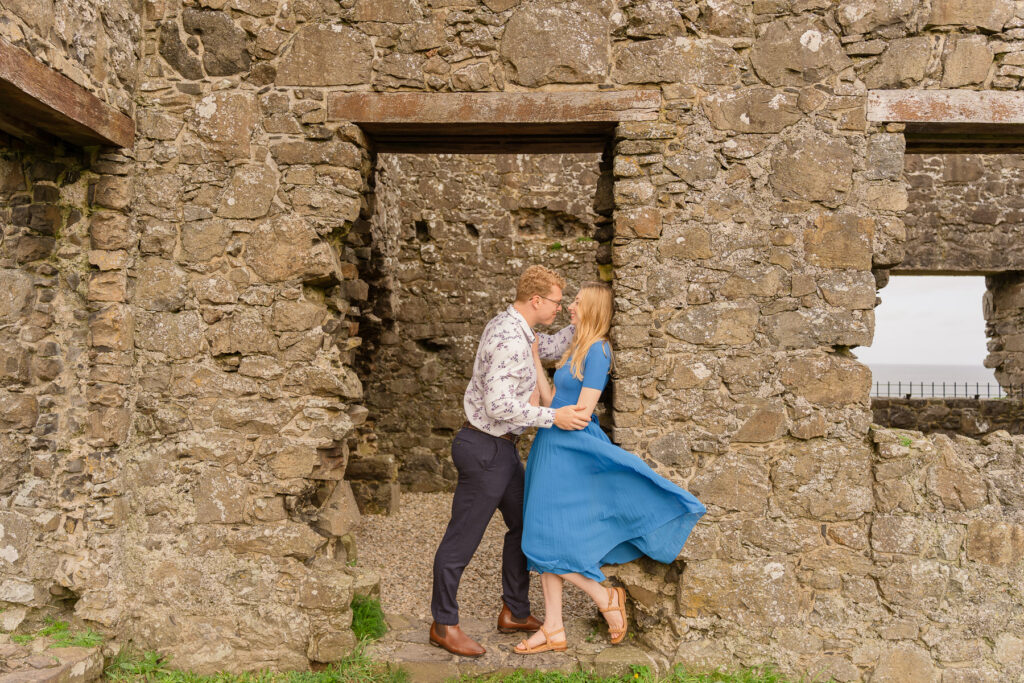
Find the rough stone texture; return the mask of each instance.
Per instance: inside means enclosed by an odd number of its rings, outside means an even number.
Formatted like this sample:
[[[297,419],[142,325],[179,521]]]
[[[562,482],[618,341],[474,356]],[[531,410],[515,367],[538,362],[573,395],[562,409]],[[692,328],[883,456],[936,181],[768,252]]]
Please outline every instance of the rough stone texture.
[[[872,398],[873,421],[877,424],[890,427],[927,432],[943,433],[951,436],[958,434],[974,437],[979,437],[996,430],[1004,430],[1012,434],[1024,434],[1024,411],[1019,401],[999,399],[985,400],[985,389],[981,388],[981,401],[972,398],[946,399],[937,398],[921,399],[889,398]],[[967,393],[974,394],[974,387],[967,387]],[[961,385],[958,389],[961,396],[966,390]]]
[[[905,255],[895,271],[961,273],[986,273],[1024,269],[1024,256],[1021,252],[1021,233],[1024,228],[1024,204],[1019,189],[1024,183],[1024,155],[934,155],[908,154],[904,170],[909,184],[908,207],[904,221],[907,228]]]
[[[451,438],[464,422],[463,392],[470,377],[480,333],[489,318],[512,302],[516,280],[524,264],[541,262],[567,278],[566,303],[582,283],[599,279],[600,244],[595,237],[611,238],[607,218],[595,213],[601,155],[397,155],[379,156],[376,184],[376,207],[371,238],[380,252],[375,277],[369,279],[371,298],[379,302],[374,312],[383,318],[377,330],[365,334],[360,360],[367,385],[368,428],[376,434],[379,452],[393,454],[399,465],[398,477],[404,488],[415,491],[436,491],[455,486],[455,471],[450,458]],[[552,332],[569,322],[564,312],[552,327]],[[408,397],[396,402],[396,394]]]
[[[664,658],[721,667],[775,660],[788,671],[823,672],[845,680],[907,676],[1021,678],[1020,511],[1020,443],[1001,434],[974,442],[870,430],[869,373],[847,350],[872,341],[872,282],[901,261],[908,196],[903,177],[901,128],[866,119],[868,87],[1019,89],[1024,73],[1024,18],[1009,0],[741,2],[509,2],[167,0],[133,4],[3,2],[2,35],[137,117],[140,136],[131,154],[0,145],[1,288],[0,497],[22,565],[0,565],[0,599],[34,619],[61,608],[117,638],[172,654],[176,665],[195,669],[300,668],[342,656],[351,645],[348,600],[365,577],[350,575],[352,502],[369,512],[395,509],[400,468],[408,488],[448,485],[440,459],[448,422],[418,451],[393,446],[404,434],[365,425],[371,401],[401,400],[417,387],[457,397],[462,389],[431,356],[457,320],[404,308],[398,296],[467,253],[491,268],[490,253],[472,251],[492,226],[463,219],[398,219],[397,185],[379,172],[386,163],[361,131],[326,106],[336,92],[650,89],[662,98],[655,118],[616,126],[597,193],[600,243],[546,254],[547,263],[590,254],[615,287],[616,374],[606,424],[616,442],[650,459],[665,475],[708,496],[712,510],[675,564],[637,562],[614,570],[631,591],[638,641]],[[994,274],[987,309],[998,377],[1013,377],[1022,305],[1018,275]],[[364,393],[373,355],[409,348],[417,373]],[[484,268],[468,268],[417,285],[421,302],[452,298]],[[492,207],[491,199],[440,194],[461,208]],[[442,235],[453,236],[450,251],[428,248]],[[495,186],[486,170],[481,177],[458,187]],[[500,258],[509,273],[526,264]]]
[[[5,0],[0,6],[0,39],[28,52],[36,59],[80,85],[114,108],[130,116],[135,108],[132,99],[138,83],[139,67],[142,57],[141,3],[137,0],[78,0],[69,3],[50,0]]]

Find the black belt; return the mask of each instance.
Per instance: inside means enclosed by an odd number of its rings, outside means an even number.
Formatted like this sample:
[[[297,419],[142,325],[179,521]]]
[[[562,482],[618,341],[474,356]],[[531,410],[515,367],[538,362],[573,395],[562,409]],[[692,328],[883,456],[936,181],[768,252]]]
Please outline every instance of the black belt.
[[[468,421],[463,423],[462,427],[474,430],[492,437],[504,439],[516,444],[520,437],[520,435],[509,433],[494,437],[496,436],[477,428]]]

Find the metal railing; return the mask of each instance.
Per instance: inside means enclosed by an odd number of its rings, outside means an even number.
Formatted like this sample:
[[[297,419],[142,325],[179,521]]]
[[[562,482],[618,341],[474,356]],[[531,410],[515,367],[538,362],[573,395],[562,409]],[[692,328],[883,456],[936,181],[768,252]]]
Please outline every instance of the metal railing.
[[[1004,386],[997,383],[943,382],[898,382],[874,382],[871,397],[876,398],[966,398],[978,400],[983,399],[1021,398],[1024,394],[1024,385],[1012,385]]]

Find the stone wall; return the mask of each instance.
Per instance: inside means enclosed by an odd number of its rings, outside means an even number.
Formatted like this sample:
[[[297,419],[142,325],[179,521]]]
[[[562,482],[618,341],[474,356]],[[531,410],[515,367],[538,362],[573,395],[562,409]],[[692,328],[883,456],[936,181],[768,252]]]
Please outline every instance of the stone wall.
[[[1020,610],[1024,543],[1024,438],[997,431],[979,440],[877,428],[872,430],[863,489],[839,498],[796,488],[802,478],[799,456],[793,449],[781,450],[763,461],[767,490],[760,490],[743,474],[735,487],[704,493],[715,522],[698,524],[679,561],[669,566],[640,563],[614,571],[633,597],[639,626],[649,626],[642,637],[676,660],[719,666],[779,662],[784,668],[841,681],[1008,681],[1024,677],[1024,611]],[[810,514],[793,520],[788,511],[803,498],[811,502]],[[820,491],[830,473],[821,466],[811,487]]]
[[[937,155],[907,154],[905,172],[910,187],[905,221],[907,232],[904,258],[896,270],[948,274],[994,273],[1024,269],[1024,253],[1021,236],[1024,231],[1024,156],[1012,154],[959,154]]]
[[[374,296],[388,305],[378,307],[384,327],[376,344],[364,344],[362,374],[366,379],[366,404],[381,453],[394,455],[399,467],[398,478],[404,488],[420,492],[453,488],[456,474],[450,459],[451,438],[465,420],[462,396],[471,374],[479,336],[490,317],[513,301],[517,277],[528,264],[543,264],[559,272],[568,282],[565,297],[569,302],[582,282],[600,279],[598,260],[610,261],[610,217],[595,213],[595,203],[608,214],[610,195],[598,204],[597,192],[601,155],[435,155],[381,154],[377,161],[377,235],[389,242],[383,270],[374,282]],[[569,323],[564,312],[548,332]],[[605,258],[599,254],[601,237],[605,240]]]
[[[932,398],[926,399],[872,398],[872,409],[874,422],[882,426],[933,433],[941,433],[953,436],[958,434],[977,438],[994,431],[1004,430],[1013,435],[1024,434],[1024,407],[1019,400],[1007,399],[952,399]]]
[[[386,274],[431,265],[380,226],[401,224],[396,202],[371,195],[372,150],[358,129],[326,105],[334,91],[417,91],[657,89],[663,98],[657,121],[621,124],[614,133],[613,285],[616,291],[614,438],[696,493],[710,508],[679,563],[669,566],[635,563],[617,571],[632,591],[640,637],[669,658],[718,665],[776,660],[788,668],[825,668],[842,680],[931,680],[1019,674],[1021,596],[1010,579],[1019,569],[1019,456],[1012,440],[957,454],[937,440],[870,435],[869,372],[847,350],[871,342],[876,283],[902,258],[907,202],[902,129],[866,123],[866,89],[897,87],[1019,88],[1024,73],[1024,8],[1009,0],[734,2],[475,0],[289,0],[161,0],[145,5],[136,114],[140,138],[132,156],[107,158],[65,201],[60,220],[90,211],[83,400],[70,391],[63,399],[89,416],[68,426],[68,468],[81,451],[83,476],[66,489],[90,516],[83,524],[58,522],[76,545],[62,559],[77,615],[193,669],[299,667],[337,657],[350,646],[348,600],[362,578],[346,574],[353,501],[343,477],[388,508],[398,463],[364,427],[361,340],[385,346],[388,314],[402,327],[400,289],[386,287]],[[1017,282],[1009,277],[991,298],[990,325],[1017,315]],[[3,396],[24,406],[50,382],[30,372]],[[35,464],[28,418],[5,429],[16,434],[22,473]],[[15,262],[8,277],[44,290],[46,276]],[[23,329],[32,293],[8,315]],[[376,193],[400,196],[385,174]],[[36,596],[49,586],[20,579]],[[23,473],[18,495],[35,480]]]
[[[123,113],[131,114],[134,108],[133,95],[137,86],[139,66],[142,53],[141,26],[142,0],[1,0],[0,5],[0,38],[32,54],[37,60],[74,81]],[[146,4],[152,11],[159,3],[151,2]]]

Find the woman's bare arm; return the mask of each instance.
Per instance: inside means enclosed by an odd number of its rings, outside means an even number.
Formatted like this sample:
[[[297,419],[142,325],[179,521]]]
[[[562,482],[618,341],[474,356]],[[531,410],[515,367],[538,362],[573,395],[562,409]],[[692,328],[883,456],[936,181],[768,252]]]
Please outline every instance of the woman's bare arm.
[[[602,393],[601,390],[585,387],[581,389],[579,398],[577,404],[578,407],[585,408],[588,414],[592,414],[594,411]]]

